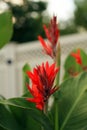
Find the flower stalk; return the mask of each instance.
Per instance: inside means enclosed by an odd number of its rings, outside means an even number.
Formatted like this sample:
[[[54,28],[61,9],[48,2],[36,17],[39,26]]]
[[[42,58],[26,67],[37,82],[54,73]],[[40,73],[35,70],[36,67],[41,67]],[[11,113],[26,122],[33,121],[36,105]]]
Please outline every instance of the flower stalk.
[[[56,91],[54,95],[55,95],[54,99],[55,97],[55,130],[59,130],[59,118],[58,105],[58,100],[57,93]],[[60,66],[60,62],[61,64],[60,60],[61,52],[60,43],[58,43],[56,54],[55,60],[56,66]],[[60,80],[60,70],[59,73],[58,72],[55,79],[55,83],[58,87],[59,86]]]
[[[38,38],[44,49],[45,53],[51,57],[55,63],[57,65],[55,66],[60,68],[60,44],[58,40],[59,40],[59,31],[57,21],[57,17],[55,16],[54,15],[50,22],[48,27],[47,28],[45,24],[44,27],[43,25],[45,33],[48,40],[47,44],[41,36],[38,37]],[[56,91],[54,95],[55,101],[55,130],[59,130],[59,125],[58,121],[59,123],[58,116],[58,108],[57,97],[58,99],[57,94],[57,93]],[[55,80],[55,83],[58,88],[59,86],[60,77],[60,73],[61,72],[57,73]]]
[[[55,99],[55,130],[59,130],[59,120],[58,115],[59,117],[58,107],[58,103]]]
[[[56,56],[54,60],[56,64],[56,67],[61,66],[60,63],[61,65],[61,50],[60,43],[58,43],[56,54]],[[58,72],[56,76],[55,83],[58,87],[59,86],[60,78],[60,70],[59,73]]]

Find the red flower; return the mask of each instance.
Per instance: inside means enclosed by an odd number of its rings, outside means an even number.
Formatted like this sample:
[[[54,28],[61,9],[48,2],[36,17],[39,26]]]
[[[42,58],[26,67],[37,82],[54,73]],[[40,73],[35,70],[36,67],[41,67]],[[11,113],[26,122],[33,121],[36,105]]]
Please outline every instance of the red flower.
[[[59,87],[54,86],[53,88],[53,85],[55,78],[56,75],[59,70],[59,68],[55,68],[55,63],[50,66],[49,67],[49,63],[47,62],[46,62],[45,66],[43,62],[41,66],[37,66],[37,67],[33,69],[33,72],[28,71],[27,74],[32,81],[32,89],[29,85],[28,88],[29,90],[33,96],[33,98],[28,98],[27,100],[31,101],[32,102],[36,103],[36,107],[41,110],[45,109],[44,108],[44,106],[48,99],[50,95],[54,93],[58,88]]]
[[[29,98],[25,99],[28,100],[28,101],[36,103],[36,107],[41,110],[42,110],[44,106],[43,97],[42,96],[38,90],[36,85],[34,84],[33,83],[31,88],[27,83],[27,85],[28,89],[34,98]]]
[[[71,53],[71,56],[75,58],[77,63],[81,65],[82,65],[82,61],[80,53],[80,49],[78,49],[76,53]]]
[[[38,36],[38,38],[42,45],[46,53],[49,55],[53,58],[56,56],[56,49],[57,43],[59,36],[59,32],[57,23],[55,22],[57,22],[56,18],[57,20],[56,16],[53,16],[53,20],[52,18],[48,28],[47,29],[46,25],[43,26],[46,36],[49,42],[47,44],[41,36]]]

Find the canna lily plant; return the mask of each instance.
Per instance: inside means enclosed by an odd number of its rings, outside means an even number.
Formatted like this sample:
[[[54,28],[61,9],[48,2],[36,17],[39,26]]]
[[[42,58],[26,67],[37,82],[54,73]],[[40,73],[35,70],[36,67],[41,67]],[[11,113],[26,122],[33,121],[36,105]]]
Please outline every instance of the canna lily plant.
[[[23,68],[23,81],[24,89],[23,94],[21,97],[17,97],[9,99],[4,99],[2,95],[0,98],[0,130],[87,130],[87,59],[87,55],[83,50],[79,48],[74,50],[70,53],[66,59],[64,66],[65,71],[64,76],[62,80],[62,83],[60,83],[60,76],[61,64],[60,60],[61,52],[61,48],[59,40],[59,31],[57,21],[57,17],[55,16],[54,15],[50,22],[48,28],[45,24],[43,27],[46,34],[47,40],[46,42],[39,34],[38,38],[43,48],[45,53],[50,56],[53,60],[53,64],[49,64],[48,61],[45,64],[44,62],[40,65],[36,65],[36,67],[32,69],[34,70],[29,69],[31,68],[27,63]]]

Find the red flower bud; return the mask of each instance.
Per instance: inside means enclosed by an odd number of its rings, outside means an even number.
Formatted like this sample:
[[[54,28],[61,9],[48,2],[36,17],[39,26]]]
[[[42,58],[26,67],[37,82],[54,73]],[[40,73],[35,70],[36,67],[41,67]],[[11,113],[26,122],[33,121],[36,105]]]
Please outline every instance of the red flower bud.
[[[82,65],[82,59],[80,53],[80,49],[78,49],[76,53],[72,52],[71,55],[71,56],[75,58],[77,63],[81,65]]]

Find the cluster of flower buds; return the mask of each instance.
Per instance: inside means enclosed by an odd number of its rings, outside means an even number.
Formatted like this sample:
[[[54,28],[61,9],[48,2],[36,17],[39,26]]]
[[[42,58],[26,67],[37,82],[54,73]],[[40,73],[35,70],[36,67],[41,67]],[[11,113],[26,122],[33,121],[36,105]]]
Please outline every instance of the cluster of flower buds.
[[[58,41],[59,37],[59,31],[57,23],[57,17],[55,16],[53,16],[53,19],[51,19],[50,23],[47,29],[46,25],[43,26],[46,36],[48,41],[46,43],[44,40],[41,36],[38,36],[38,38],[43,47],[46,54],[47,54],[53,58],[55,58],[56,54]]]

